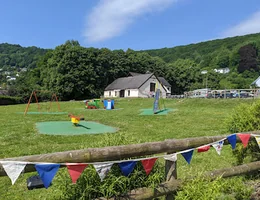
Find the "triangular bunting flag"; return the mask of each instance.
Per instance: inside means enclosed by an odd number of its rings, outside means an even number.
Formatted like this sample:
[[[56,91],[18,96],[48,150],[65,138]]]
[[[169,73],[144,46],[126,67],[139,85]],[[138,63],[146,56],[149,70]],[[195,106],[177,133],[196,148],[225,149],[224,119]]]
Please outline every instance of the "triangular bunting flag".
[[[46,189],[47,188],[50,186],[50,185],[60,166],[60,164],[36,164],[35,167]]]
[[[210,149],[210,145],[208,145],[204,146],[198,147],[198,153],[203,152],[205,152],[209,150]]]
[[[75,164],[66,163],[66,165],[72,180],[72,183],[76,183],[77,179],[79,178],[81,174],[87,166],[87,164],[83,164],[79,163]]]
[[[170,154],[163,157],[165,158],[163,159],[175,162],[177,161],[177,154],[175,153],[174,154]]]
[[[193,150],[184,151],[186,152],[181,153],[182,155],[188,163],[189,165],[190,163],[192,158],[193,152],[195,150],[191,149]]]
[[[103,180],[107,175],[111,168],[113,164],[114,163],[108,163],[106,164],[102,164],[94,165],[94,167],[96,170],[101,180],[102,182]]]
[[[153,159],[149,159],[141,160],[141,162],[147,175],[149,175],[149,174],[153,168],[154,165],[157,159],[158,158],[151,158]]]
[[[5,162],[1,162],[2,165],[6,173],[11,180],[12,184],[13,186],[14,184],[18,178],[21,173],[24,169],[27,163],[25,162],[7,161],[3,161]]]
[[[244,148],[248,145],[249,140],[251,136],[251,134],[237,134],[238,136],[241,140],[243,144]]]
[[[232,147],[232,149],[235,149],[236,147],[236,134],[231,134],[233,135],[229,135],[227,138]]]
[[[260,135],[258,136],[259,135],[254,135],[254,136],[259,147],[260,149]]]
[[[133,170],[136,164],[136,161],[129,161],[125,162],[119,163],[119,166],[124,176],[128,176]]]
[[[224,141],[220,141],[211,145],[215,148],[215,149],[220,156],[221,152],[221,151],[223,147]]]

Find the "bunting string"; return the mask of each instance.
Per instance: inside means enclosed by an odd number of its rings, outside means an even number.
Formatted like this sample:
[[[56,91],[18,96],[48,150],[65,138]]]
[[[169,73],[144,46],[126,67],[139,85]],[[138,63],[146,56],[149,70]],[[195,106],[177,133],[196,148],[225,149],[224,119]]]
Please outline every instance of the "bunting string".
[[[75,163],[61,163],[39,162],[35,162],[11,160],[4,160],[0,161],[6,173],[11,180],[13,185],[27,164],[35,165],[36,170],[40,176],[44,184],[45,188],[49,187],[60,166],[66,166],[71,177],[73,183],[75,183],[81,174],[88,165],[93,165],[102,182],[110,170],[113,164],[118,164],[121,170],[123,175],[128,176],[132,173],[137,162],[141,161],[142,164],[147,175],[149,175],[155,163],[158,158],[163,158],[166,160],[177,161],[177,155],[181,154],[184,158],[188,164],[190,164],[194,151],[196,148],[198,153],[205,152],[209,150],[211,146],[214,147],[218,154],[220,155],[224,142],[226,139],[230,144],[233,150],[236,148],[236,137],[239,137],[245,149],[248,144],[250,137],[253,136],[256,140],[260,149],[260,135],[255,134],[241,133],[234,133],[220,140],[194,148],[184,150],[180,151],[170,154],[166,154],[142,158],[123,160],[119,160],[99,162]]]

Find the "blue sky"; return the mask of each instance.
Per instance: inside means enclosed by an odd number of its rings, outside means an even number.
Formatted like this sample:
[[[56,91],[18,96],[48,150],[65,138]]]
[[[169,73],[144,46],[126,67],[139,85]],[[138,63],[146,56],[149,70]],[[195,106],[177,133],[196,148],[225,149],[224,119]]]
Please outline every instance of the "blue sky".
[[[260,0],[79,0],[75,1],[57,0],[46,0],[42,1],[32,0],[0,0],[0,43],[4,43],[19,44],[23,46],[35,46],[43,48],[54,48],[59,45],[70,39],[78,40],[82,46],[100,48],[105,47],[111,49],[125,49],[130,48],[135,50],[148,49],[154,49],[188,44],[203,41],[252,33],[260,32]]]

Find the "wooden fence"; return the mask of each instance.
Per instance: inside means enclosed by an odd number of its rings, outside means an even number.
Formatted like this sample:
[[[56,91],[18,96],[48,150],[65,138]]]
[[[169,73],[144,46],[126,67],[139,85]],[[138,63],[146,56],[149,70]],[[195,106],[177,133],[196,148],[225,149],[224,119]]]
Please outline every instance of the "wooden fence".
[[[221,136],[213,136],[179,139],[171,139],[159,142],[151,142],[139,144],[134,144],[118,146],[112,146],[101,148],[91,148],[80,150],[76,150],[37,155],[31,155],[29,156],[1,159],[1,161],[16,161],[62,163],[84,163],[101,162],[128,159],[134,157],[143,157],[155,154],[165,153],[170,154],[184,150],[198,147],[207,144],[215,142],[227,137],[229,135],[223,135]],[[172,193],[181,185],[182,181],[177,179],[177,162],[166,160],[165,165],[165,181],[155,188],[140,188],[129,192],[129,193],[119,197],[111,198],[111,199],[150,199],[166,195],[166,200],[173,199]],[[231,168],[227,168],[205,173],[205,176],[213,178],[222,175],[222,177],[227,177],[239,175],[258,170],[260,169],[260,161],[238,166]],[[35,171],[35,167],[32,165],[26,165],[24,172],[31,172]],[[6,176],[6,172],[0,163],[0,176]],[[254,132],[248,132],[248,134],[260,134],[259,130]],[[237,142],[241,142],[238,136],[237,138]],[[228,144],[227,140],[225,140],[224,145]],[[101,200],[106,198],[97,198]],[[250,140],[255,138],[251,137]],[[65,167],[62,164],[61,167]]]

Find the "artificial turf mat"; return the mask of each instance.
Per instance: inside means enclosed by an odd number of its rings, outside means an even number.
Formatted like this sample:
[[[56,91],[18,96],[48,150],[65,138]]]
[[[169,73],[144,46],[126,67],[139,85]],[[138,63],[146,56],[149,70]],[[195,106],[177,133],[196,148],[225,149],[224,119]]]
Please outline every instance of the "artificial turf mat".
[[[39,112],[35,111],[37,112],[28,112],[25,114],[49,114],[54,115],[57,114],[55,115],[64,114],[69,114],[66,112]],[[16,112],[19,114],[24,114],[24,112]]]
[[[141,113],[138,115],[166,115],[169,113],[167,112],[174,111],[174,109],[169,108],[167,109],[163,109],[156,114],[154,114],[153,109],[141,109]]]
[[[107,133],[116,132],[117,130],[116,128],[101,124],[96,122],[88,121],[82,121],[77,125],[79,126],[75,126],[69,121],[52,121],[48,122],[42,122],[36,123],[36,127],[39,133],[43,134],[56,135],[75,135],[88,134],[92,134]]]

